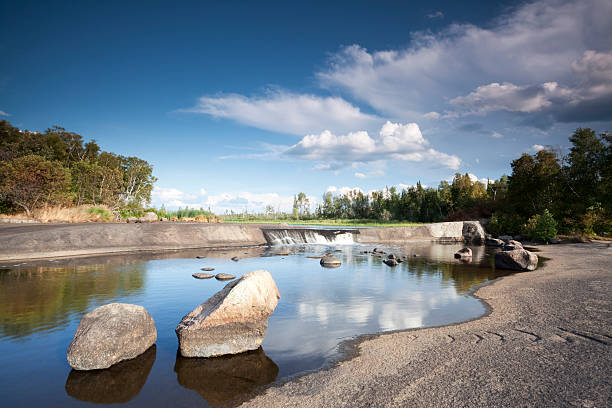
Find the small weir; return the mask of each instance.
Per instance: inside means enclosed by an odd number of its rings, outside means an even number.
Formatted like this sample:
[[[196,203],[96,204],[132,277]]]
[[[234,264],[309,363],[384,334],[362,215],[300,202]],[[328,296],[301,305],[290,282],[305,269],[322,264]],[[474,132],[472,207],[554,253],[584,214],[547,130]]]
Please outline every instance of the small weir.
[[[278,229],[263,229],[262,231],[267,242],[271,245],[313,244],[324,244],[347,245],[351,245],[355,243],[354,238],[354,234],[359,234],[359,230],[355,229],[323,229],[301,228],[280,228]]]

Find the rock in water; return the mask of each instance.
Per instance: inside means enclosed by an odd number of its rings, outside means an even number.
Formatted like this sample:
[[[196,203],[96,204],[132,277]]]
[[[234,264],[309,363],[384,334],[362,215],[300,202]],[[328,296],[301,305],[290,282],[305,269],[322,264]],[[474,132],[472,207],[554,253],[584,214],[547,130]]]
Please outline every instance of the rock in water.
[[[321,266],[331,268],[335,267],[339,267],[341,264],[341,260],[338,258],[330,254],[329,254],[320,259],[320,264]]]
[[[472,257],[472,252],[471,248],[466,248],[463,248],[456,252],[454,256],[456,258],[468,258]]]
[[[532,271],[536,269],[538,261],[537,255],[522,248],[518,248],[510,251],[502,251],[495,254],[495,264],[496,268],[505,269],[525,271]]]
[[[206,273],[195,273],[191,275],[197,279],[209,279],[214,277],[215,276],[214,274]]]
[[[129,304],[111,303],[92,310],[83,317],[68,350],[67,357],[70,366],[77,370],[90,370],[107,368],[121,361],[135,358],[143,353],[154,344],[157,338],[157,331],[151,315],[141,306]]]
[[[519,242],[515,240],[510,240],[503,246],[503,250],[505,251],[509,251],[517,249],[523,249],[523,245]]]
[[[258,270],[247,273],[237,280],[228,284],[204,303],[200,305],[182,319],[175,330],[178,338],[181,355],[185,357],[208,357],[239,353],[259,348],[266,334],[268,318],[277,306],[280,296],[275,282],[269,272],[262,270]]]
[[[214,277],[218,280],[224,281],[225,280],[230,280],[235,279],[235,277],[234,275],[222,273],[219,273]]]
[[[383,262],[384,263],[389,266],[392,267],[397,266],[398,264],[398,262],[394,259],[384,259]]]
[[[488,246],[500,247],[504,245],[505,244],[503,240],[494,238],[487,238],[485,244]]]

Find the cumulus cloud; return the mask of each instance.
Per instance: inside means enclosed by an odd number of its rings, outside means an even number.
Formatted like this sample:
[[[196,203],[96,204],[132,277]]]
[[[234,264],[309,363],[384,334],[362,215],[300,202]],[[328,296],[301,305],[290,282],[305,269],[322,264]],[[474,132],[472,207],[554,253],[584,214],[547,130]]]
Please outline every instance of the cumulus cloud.
[[[2,110],[0,110],[0,116],[7,117],[11,116],[10,114]]]
[[[215,96],[204,96],[200,98],[197,105],[187,111],[206,114],[214,117],[231,119],[243,124],[267,130],[283,133],[302,135],[312,132],[318,132],[329,129],[339,132],[344,132],[352,128],[359,127],[364,128],[381,121],[378,117],[361,112],[360,108],[353,105],[340,97],[322,97],[313,95],[299,94],[283,91],[272,91],[262,96],[248,97],[237,94],[231,94]]]
[[[332,57],[328,67],[317,74],[322,85],[331,89],[340,89],[361,100],[383,113],[397,117],[420,117],[431,112],[439,112],[449,108],[445,101],[455,99],[455,105],[468,106],[483,114],[488,108],[477,98],[493,94],[501,98],[495,107],[518,113],[533,113],[549,106],[569,88],[573,88],[581,69],[593,80],[608,81],[605,51],[612,48],[612,33],[609,23],[612,19],[612,2],[605,0],[573,1],[545,0],[519,6],[485,28],[467,24],[455,24],[439,34],[414,33],[410,48],[393,50],[370,51],[358,45],[344,47]],[[579,88],[584,89],[588,84],[582,83]]]
[[[353,188],[346,186],[340,187],[332,186],[328,186],[326,190],[324,191],[327,193],[331,193],[335,195],[344,195],[350,193],[350,192],[355,193],[364,193],[364,192],[361,188],[357,187],[351,187]]]
[[[365,179],[366,177],[367,176],[363,173],[357,172],[355,172],[354,176],[357,178],[361,179]]]
[[[387,159],[401,160],[415,162],[429,161],[437,165],[457,169],[462,161],[456,156],[440,152],[430,147],[428,141],[423,137],[419,127],[416,123],[401,124],[388,121],[382,126],[377,136],[373,137],[366,131],[353,132],[338,136],[327,130],[317,134],[308,135],[285,151],[285,155],[304,160],[323,162],[321,168],[342,165],[346,166],[352,163],[358,162],[365,163]]]
[[[573,86],[564,86],[554,82],[532,85],[517,85],[510,83],[493,83],[477,87],[474,91],[464,96],[460,96],[450,100],[451,105],[472,114],[484,114],[495,111],[504,111],[526,113],[542,112],[551,118],[564,122],[587,120],[612,120],[612,110],[609,105],[612,100],[612,52],[597,52],[589,49],[580,58],[573,61],[570,65],[577,83]]]
[[[200,189],[199,195],[184,192],[176,188],[165,188],[155,187],[152,193],[152,198],[155,205],[163,205],[168,208],[202,208],[209,209],[218,214],[228,211],[241,212],[245,210],[252,213],[263,213],[268,205],[272,206],[276,210],[284,211],[286,212],[291,211],[293,204],[293,196],[283,196],[277,193],[229,192],[224,192],[217,194],[210,194],[204,189]],[[309,197],[311,203],[316,203],[316,198]]]

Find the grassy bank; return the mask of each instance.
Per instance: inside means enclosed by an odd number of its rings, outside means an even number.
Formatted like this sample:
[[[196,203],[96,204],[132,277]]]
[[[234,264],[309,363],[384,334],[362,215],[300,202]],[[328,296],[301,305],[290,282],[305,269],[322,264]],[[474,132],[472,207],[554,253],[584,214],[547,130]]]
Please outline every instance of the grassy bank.
[[[247,219],[241,218],[224,217],[223,221],[227,223],[267,224],[278,225],[285,223],[291,225],[304,225],[306,226],[313,225],[347,227],[404,227],[424,225],[421,223],[394,221],[387,221],[363,219],[320,219],[298,220],[285,219],[279,220],[263,218],[251,218]]]

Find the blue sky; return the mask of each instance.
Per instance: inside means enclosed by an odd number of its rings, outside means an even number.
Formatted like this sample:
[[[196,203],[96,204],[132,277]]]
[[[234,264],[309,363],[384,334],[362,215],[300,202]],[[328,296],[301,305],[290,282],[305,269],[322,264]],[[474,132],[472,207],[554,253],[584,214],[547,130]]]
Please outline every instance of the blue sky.
[[[478,178],[496,178],[510,171],[509,162],[521,154],[548,146],[567,148],[567,138],[577,126],[612,131],[612,3],[608,0],[561,1],[547,0],[534,2],[446,1],[408,2],[234,2],[181,2],[177,7],[167,2],[0,2],[0,115],[22,129],[41,130],[57,124],[98,142],[104,150],[141,157],[153,164],[157,182],[153,197],[154,205],[210,207],[215,211],[260,211],[268,204],[283,210],[291,209],[291,196],[301,190],[316,200],[325,192],[359,188],[365,191],[420,182],[432,186],[458,172],[474,174]]]

